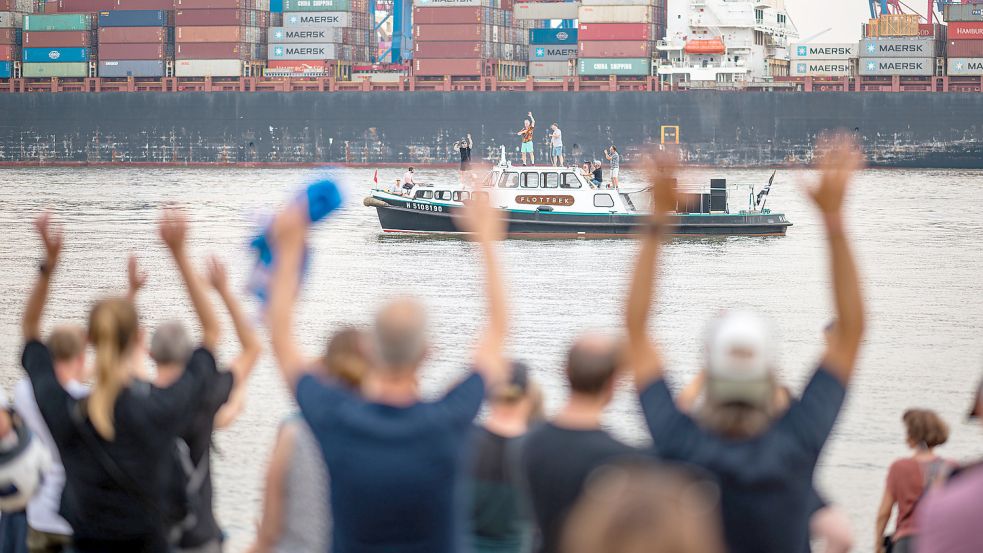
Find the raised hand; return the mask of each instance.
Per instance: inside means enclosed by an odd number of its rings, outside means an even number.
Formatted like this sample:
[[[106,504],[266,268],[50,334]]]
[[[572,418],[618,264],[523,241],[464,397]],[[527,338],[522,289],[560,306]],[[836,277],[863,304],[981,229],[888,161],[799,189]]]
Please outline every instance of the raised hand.
[[[63,233],[60,227],[57,226],[52,223],[50,212],[44,211],[35,221],[34,225],[42,241],[45,250],[46,258],[46,266],[51,270],[54,266],[58,261],[63,244]]]
[[[668,151],[657,151],[645,158],[644,165],[651,189],[652,199],[653,218],[660,219],[667,213],[676,209],[678,198],[678,186],[676,177],[679,167],[678,153],[672,149]]]
[[[167,247],[174,253],[183,252],[186,241],[188,224],[186,216],[183,211],[177,208],[166,208],[163,213],[159,221],[159,233],[161,238]]]
[[[228,283],[227,272],[224,264],[215,256],[210,256],[207,261],[207,276],[209,284],[220,293],[228,289]]]
[[[813,202],[824,215],[832,215],[840,213],[843,201],[852,175],[863,166],[863,155],[852,135],[844,133],[821,136],[817,144],[817,154],[815,166],[820,172],[819,183],[807,189],[809,195]]]
[[[147,272],[139,270],[136,256],[131,254],[129,257],[127,270],[128,280],[128,287],[130,296],[135,297],[138,292],[145,286],[148,279]]]

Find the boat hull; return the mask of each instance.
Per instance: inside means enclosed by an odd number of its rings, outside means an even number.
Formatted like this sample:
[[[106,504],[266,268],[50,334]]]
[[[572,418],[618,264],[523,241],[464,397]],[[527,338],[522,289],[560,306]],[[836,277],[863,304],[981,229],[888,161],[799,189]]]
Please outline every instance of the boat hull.
[[[524,211],[504,210],[507,220],[509,237],[552,238],[606,238],[629,237],[645,232],[648,228],[648,216],[641,214],[614,214],[606,215],[561,213],[545,211]],[[719,235],[767,236],[784,235],[791,224],[780,213],[757,214],[684,214],[671,216],[668,228],[669,234],[698,236]],[[441,205],[406,199],[402,200],[383,200],[376,207],[382,230],[388,233],[435,234],[453,235],[462,233],[455,223],[460,207]]]

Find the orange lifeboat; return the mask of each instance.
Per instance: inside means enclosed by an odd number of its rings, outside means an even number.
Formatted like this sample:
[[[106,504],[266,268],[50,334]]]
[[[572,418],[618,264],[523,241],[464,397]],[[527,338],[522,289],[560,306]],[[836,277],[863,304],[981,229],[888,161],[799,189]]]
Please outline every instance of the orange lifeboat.
[[[725,54],[725,46],[722,38],[714,38],[712,39],[692,39],[687,41],[685,45],[684,51],[689,54]]]

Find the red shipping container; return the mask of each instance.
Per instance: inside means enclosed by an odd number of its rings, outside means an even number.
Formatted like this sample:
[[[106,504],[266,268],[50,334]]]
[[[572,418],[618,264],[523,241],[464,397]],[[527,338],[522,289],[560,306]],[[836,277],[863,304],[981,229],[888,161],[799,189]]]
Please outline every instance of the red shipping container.
[[[256,3],[252,0],[173,0],[175,9],[253,9]]]
[[[0,45],[13,45],[17,44],[17,29],[9,28],[0,28]]]
[[[119,0],[59,0],[58,5],[58,9],[59,13],[76,13],[102,11],[121,9]],[[127,7],[126,9],[135,9]]]
[[[0,45],[0,61],[18,61],[20,57],[20,51],[19,47],[12,45]]]
[[[414,59],[413,64],[414,74],[418,76],[482,76],[486,61],[481,59]]]
[[[270,13],[266,11],[234,9],[193,9],[189,10],[176,10],[175,15],[175,24],[179,26],[231,26],[252,25],[262,27],[269,26]]]
[[[232,26],[184,26],[176,28],[175,36],[177,42],[241,42],[244,34],[242,27]]]
[[[98,55],[100,59],[111,60],[162,60],[170,54],[170,49],[160,44],[101,44],[98,48]]]
[[[947,47],[947,56],[950,58],[983,58],[983,40],[958,40],[956,41],[949,41]]]
[[[92,34],[88,31],[59,31],[57,32],[24,32],[22,42],[23,47],[34,48],[57,48],[80,47],[89,47],[92,43]]]
[[[642,41],[651,40],[651,34],[652,26],[645,23],[586,23],[579,25],[578,36],[578,40],[585,41]]]
[[[47,14],[59,14],[59,4],[58,0],[50,0],[45,2],[42,8],[42,13]]]
[[[447,24],[449,25],[416,25],[413,37],[414,41],[466,41],[491,39],[491,26],[481,25]]]
[[[950,41],[957,40],[966,40],[983,39],[983,22],[950,22],[948,26],[948,38]]]
[[[98,30],[98,40],[99,44],[140,43],[146,43],[163,44],[168,41],[168,34],[164,27],[103,27]]]
[[[302,73],[322,73],[328,70],[328,62],[324,61],[298,61],[276,60],[270,60],[267,65],[268,69],[272,69],[285,72]]]
[[[137,10],[174,10],[174,0],[120,0],[120,6],[116,9]]]
[[[175,59],[246,59],[249,48],[243,48],[242,43],[178,43],[175,47]]]
[[[449,41],[451,42],[416,41],[414,44],[414,57],[420,59],[437,59],[441,58],[452,59],[466,59],[483,58],[488,56],[487,49],[491,43],[476,41]]]
[[[480,7],[415,7],[413,10],[413,23],[422,25],[439,24],[466,24],[489,23],[484,20],[484,12],[490,8]]]
[[[635,58],[650,57],[652,49],[652,43],[647,41],[581,41],[579,44],[579,57],[590,58]]]

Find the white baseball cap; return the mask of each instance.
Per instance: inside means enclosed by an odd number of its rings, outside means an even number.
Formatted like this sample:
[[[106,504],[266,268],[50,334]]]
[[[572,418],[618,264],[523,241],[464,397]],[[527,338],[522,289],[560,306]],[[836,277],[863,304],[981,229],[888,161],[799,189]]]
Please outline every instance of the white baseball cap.
[[[771,400],[773,389],[773,370],[777,361],[774,332],[768,321],[759,315],[749,311],[735,310],[726,313],[714,321],[708,329],[705,346],[705,359],[707,375],[707,399],[715,403],[744,403],[756,406],[766,406]]]

